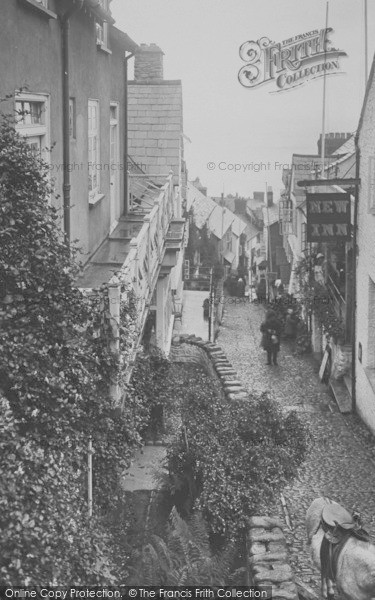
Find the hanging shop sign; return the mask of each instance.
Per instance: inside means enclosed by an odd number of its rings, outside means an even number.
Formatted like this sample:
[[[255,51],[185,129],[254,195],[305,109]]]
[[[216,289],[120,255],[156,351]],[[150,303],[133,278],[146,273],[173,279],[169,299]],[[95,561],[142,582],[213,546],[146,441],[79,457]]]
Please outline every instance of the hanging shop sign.
[[[307,242],[318,242],[345,241],[350,239],[351,206],[350,201],[350,194],[336,193],[319,193],[315,194],[306,194],[307,218]]]
[[[248,88],[255,88],[263,84],[274,81],[276,85],[276,92],[284,91],[299,86],[307,81],[327,75],[340,73],[339,57],[347,56],[346,52],[333,48],[328,35],[333,31],[332,27],[319,30],[315,30],[298,35],[278,43],[273,42],[267,37],[263,37],[256,41],[246,41],[240,47],[239,51],[241,59],[246,63],[239,71],[238,76],[241,85]]]

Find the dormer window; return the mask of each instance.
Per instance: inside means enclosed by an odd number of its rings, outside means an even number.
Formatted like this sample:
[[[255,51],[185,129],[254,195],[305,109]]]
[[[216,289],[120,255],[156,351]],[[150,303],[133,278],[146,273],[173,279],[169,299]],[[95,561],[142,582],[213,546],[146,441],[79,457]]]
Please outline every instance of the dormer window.
[[[96,20],[96,43],[98,47],[102,50],[109,52],[110,52],[108,46],[108,24],[106,21]]]
[[[48,9],[48,0],[35,0],[44,7]]]
[[[106,28],[107,22],[97,21],[96,24],[96,40],[98,45],[102,45],[107,46],[107,26]]]

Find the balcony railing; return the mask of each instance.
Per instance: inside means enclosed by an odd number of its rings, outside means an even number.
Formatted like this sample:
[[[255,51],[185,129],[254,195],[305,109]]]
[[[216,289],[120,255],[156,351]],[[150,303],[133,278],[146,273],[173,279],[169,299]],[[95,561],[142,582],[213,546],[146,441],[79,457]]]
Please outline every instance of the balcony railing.
[[[326,285],[332,303],[336,314],[345,324],[346,321],[346,302],[340,291],[337,286],[332,277],[328,274]]]
[[[178,191],[173,184],[173,173],[167,176],[167,181],[160,188],[156,197],[149,196],[147,202],[149,206],[147,215],[142,213],[146,206],[141,207],[141,212],[134,207],[129,217],[137,216],[144,221],[136,237],[130,241],[130,250],[121,270],[121,275],[130,282],[137,298],[138,314],[138,324],[141,328],[147,315],[147,310],[150,305],[160,267],[167,247],[167,241],[175,241],[177,234],[182,246],[183,236],[183,220],[178,220],[178,228],[174,229],[173,217],[175,213]]]

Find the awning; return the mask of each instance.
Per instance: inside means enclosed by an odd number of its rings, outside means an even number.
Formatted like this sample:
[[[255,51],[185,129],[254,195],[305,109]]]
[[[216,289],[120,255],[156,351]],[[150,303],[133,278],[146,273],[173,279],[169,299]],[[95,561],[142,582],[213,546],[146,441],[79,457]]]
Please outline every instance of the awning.
[[[230,264],[232,264],[234,260],[235,256],[234,252],[227,250],[224,254],[223,256],[224,260],[225,260]]]

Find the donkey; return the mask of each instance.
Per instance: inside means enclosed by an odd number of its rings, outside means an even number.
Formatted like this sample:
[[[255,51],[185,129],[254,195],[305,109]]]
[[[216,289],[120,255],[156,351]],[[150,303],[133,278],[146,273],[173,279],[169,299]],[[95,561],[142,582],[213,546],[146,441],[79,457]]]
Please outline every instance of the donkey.
[[[306,515],[306,522],[307,536],[313,562],[321,570],[321,592],[324,599],[332,600],[334,596],[333,582],[335,581],[337,589],[343,600],[375,600],[375,546],[369,542],[358,538],[355,533],[356,523],[348,512],[337,503],[326,498],[321,497],[314,500],[308,509]],[[339,541],[333,535],[339,530],[344,533],[339,544],[340,548],[335,555],[335,569],[327,569],[321,558],[322,543],[325,536],[335,542]],[[331,515],[331,528],[327,528],[322,521],[322,516],[324,508],[326,513]],[[349,519],[339,519],[343,516],[349,515]],[[359,529],[362,534],[367,532]],[[337,527],[341,520],[341,527]],[[330,549],[330,558],[333,553]],[[335,515],[340,517],[336,520]],[[327,537],[326,530],[329,529]]]

